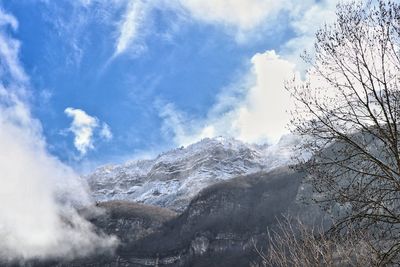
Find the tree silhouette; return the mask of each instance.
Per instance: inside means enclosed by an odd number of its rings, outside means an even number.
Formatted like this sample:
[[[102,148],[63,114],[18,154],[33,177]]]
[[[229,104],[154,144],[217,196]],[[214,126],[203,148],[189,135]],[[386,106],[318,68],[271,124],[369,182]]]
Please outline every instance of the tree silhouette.
[[[293,132],[305,137],[300,147],[302,153],[314,155],[308,160],[299,158],[309,175],[308,181],[313,185],[315,200],[337,219],[332,232],[339,233],[349,227],[368,230],[374,238],[373,246],[380,255],[380,265],[399,262],[400,248],[400,139],[399,125],[400,115],[400,4],[390,1],[379,0],[366,3],[357,2],[338,4],[336,22],[319,30],[316,35],[314,56],[305,55],[304,59],[312,65],[304,82],[299,82],[296,78],[288,82],[286,86],[296,100],[296,112],[292,121]]]

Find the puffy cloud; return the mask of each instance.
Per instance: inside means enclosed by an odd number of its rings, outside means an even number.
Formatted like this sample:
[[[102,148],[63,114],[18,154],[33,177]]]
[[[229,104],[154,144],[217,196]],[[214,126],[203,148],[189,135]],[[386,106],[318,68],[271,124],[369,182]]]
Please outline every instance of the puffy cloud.
[[[293,108],[293,103],[289,94],[284,87],[284,84],[287,79],[293,78],[296,73],[295,64],[292,63],[280,57],[273,50],[254,55],[251,60],[252,65],[251,69],[242,83],[241,93],[236,96],[234,91],[225,92],[220,96],[206,119],[202,121],[196,120],[190,120],[184,113],[180,112],[171,104],[164,105],[159,115],[164,119],[164,125],[165,131],[173,134],[175,143],[182,145],[186,145],[206,137],[225,136],[232,136],[246,142],[265,142],[276,143],[282,135],[287,132],[286,127],[290,119],[290,112]],[[247,81],[252,80],[252,84]]]
[[[270,6],[270,12],[286,8],[289,10],[289,22],[294,31],[296,36],[282,45],[279,56],[274,50],[256,54],[251,58],[252,68],[241,77],[237,78],[237,82],[224,91],[217,97],[215,105],[211,108],[206,118],[202,120],[189,120],[186,115],[175,108],[166,108],[163,113],[164,127],[170,129],[170,132],[175,133],[175,142],[184,145],[197,141],[202,138],[223,135],[233,136],[247,142],[262,142],[266,141],[274,143],[287,131],[286,127],[290,119],[290,111],[294,108],[289,94],[284,87],[285,80],[301,75],[309,67],[300,58],[300,54],[305,50],[312,52],[315,32],[326,23],[330,23],[336,18],[335,11],[338,0],[329,0],[319,1],[310,0],[299,3],[287,1],[287,8],[283,3]],[[193,0],[186,3],[188,7],[193,3],[191,7],[204,15],[203,19],[213,23],[234,24],[234,15],[230,16],[227,14],[236,12],[226,10],[226,19],[224,19],[223,11],[211,10],[212,5],[206,1],[199,1]],[[254,20],[249,20],[248,24],[244,23],[241,27],[240,21],[246,20],[235,19],[237,27],[247,29],[255,27],[262,16],[255,16]],[[228,6],[228,2],[234,7],[240,8],[242,1],[221,1],[215,5]],[[267,1],[254,1],[254,5]],[[246,9],[242,11],[246,13]]]
[[[93,138],[96,130],[100,127],[100,123],[98,118],[90,116],[84,111],[80,109],[76,109],[71,107],[67,107],[64,111],[66,115],[72,119],[71,125],[69,129],[74,135],[74,144],[75,148],[79,151],[81,155],[85,155],[90,149],[94,149]],[[103,123],[101,128],[99,132],[99,136],[107,140],[112,139],[112,134],[110,128],[107,124]]]
[[[69,258],[85,255],[99,249],[110,249],[116,244],[116,239],[97,235],[90,223],[79,216],[74,207],[90,204],[90,199],[85,189],[85,184],[73,170],[48,153],[40,122],[32,117],[28,103],[24,97],[28,92],[28,83],[24,76],[20,76],[24,71],[19,61],[17,41],[8,36],[4,27],[0,27],[1,50],[0,57],[3,70],[0,74],[0,142],[0,183],[0,262],[18,262],[31,259],[56,258],[62,257]],[[2,20],[3,26],[15,23],[15,19],[10,15],[2,13],[0,17],[7,18]],[[5,47],[13,47],[13,49],[2,49]]]
[[[75,147],[82,155],[87,153],[88,149],[93,149],[93,133],[95,128],[98,127],[98,121],[96,118],[89,116],[86,112],[82,110],[69,107],[64,110],[65,114],[73,119],[69,130],[75,135],[74,142]]]
[[[238,129],[240,139],[250,142],[256,142],[265,139],[275,142],[288,130],[285,129],[290,119],[289,111],[294,107],[289,94],[286,90],[284,86],[286,80],[293,77],[295,72],[295,65],[288,61],[280,58],[274,51],[267,51],[264,53],[254,55],[252,59],[253,69],[252,71],[256,79],[256,83],[249,91],[243,103],[238,108],[237,118],[233,122],[233,127]]]

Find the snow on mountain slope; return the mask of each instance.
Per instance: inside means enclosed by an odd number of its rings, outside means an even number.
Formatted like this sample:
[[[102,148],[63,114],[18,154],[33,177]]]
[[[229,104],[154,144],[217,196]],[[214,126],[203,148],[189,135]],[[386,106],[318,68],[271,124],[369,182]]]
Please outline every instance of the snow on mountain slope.
[[[287,165],[290,159],[290,150],[293,145],[294,139],[290,137],[283,138],[276,146],[256,145],[246,144],[230,138],[217,137],[212,139],[208,138],[184,148],[179,148],[166,152],[151,160],[139,160],[120,165],[110,165],[99,168],[86,177],[94,197],[97,201],[118,200],[128,200],[170,208],[174,210],[181,211],[187,206],[192,198],[202,189],[223,180],[260,171],[267,171],[283,165]]]

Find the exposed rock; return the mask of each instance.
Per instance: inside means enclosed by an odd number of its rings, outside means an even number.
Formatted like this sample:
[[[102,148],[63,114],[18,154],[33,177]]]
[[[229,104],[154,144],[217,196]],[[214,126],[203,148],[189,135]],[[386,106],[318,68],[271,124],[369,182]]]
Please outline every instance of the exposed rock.
[[[194,254],[197,255],[201,256],[202,255],[208,250],[210,243],[210,242],[207,237],[203,236],[198,236],[200,237],[196,237],[191,243],[191,249],[192,249]]]
[[[152,233],[162,226],[164,222],[168,221],[177,216],[175,212],[164,208],[131,202],[121,201],[109,201],[111,202],[98,203],[94,213],[88,209],[81,211],[86,218],[107,234],[116,236],[124,243],[130,243],[142,238]]]
[[[267,230],[276,227],[277,221],[284,213],[300,214],[306,210],[297,200],[298,191],[304,175],[284,168],[267,173],[263,172],[236,178],[213,185],[201,191],[191,202],[187,209],[181,214],[177,216],[173,213],[164,209],[134,204],[127,204],[119,202],[105,203],[99,205],[108,209],[107,215],[103,215],[92,221],[100,229],[107,233],[115,234],[121,237],[124,241],[117,250],[115,255],[103,257],[100,262],[98,256],[58,264],[58,266],[207,266],[248,266],[250,261],[257,259],[254,249],[254,242],[264,246],[267,241],[266,234]],[[153,219],[156,223],[152,224]]]

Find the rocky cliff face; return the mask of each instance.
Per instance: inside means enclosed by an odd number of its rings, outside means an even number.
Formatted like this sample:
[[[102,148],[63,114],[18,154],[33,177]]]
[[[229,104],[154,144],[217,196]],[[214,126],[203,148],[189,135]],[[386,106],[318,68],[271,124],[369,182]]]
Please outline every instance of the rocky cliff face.
[[[211,266],[249,266],[250,262],[258,259],[254,249],[254,243],[264,247],[267,241],[266,234],[267,230],[275,227],[278,219],[285,213],[300,214],[307,210],[296,200],[303,177],[303,173],[293,172],[286,168],[281,168],[271,172],[261,172],[235,178],[215,184],[204,189],[193,199],[183,213],[177,215],[169,210],[140,204],[130,204],[123,202],[114,202],[100,204],[107,211],[101,215],[91,216],[90,220],[102,231],[117,235],[122,241],[114,255],[98,255],[69,262],[57,262],[56,266]]]
[[[177,214],[170,210],[154,206],[123,201],[110,201],[108,202],[98,203],[95,208],[87,208],[81,212],[87,219],[108,235],[114,235],[118,237],[122,245],[135,242],[151,234],[156,231],[166,222],[177,216]]]
[[[161,259],[173,255],[181,257],[175,264],[181,264],[185,266],[247,266],[252,259],[257,258],[254,254],[254,242],[266,243],[265,237],[267,229],[275,226],[277,219],[287,212],[299,212],[301,205],[295,200],[303,175],[299,173],[292,172],[287,169],[281,169],[268,173],[258,173],[237,178],[214,185],[203,190],[192,201],[186,210],[179,216],[165,224],[161,231],[153,234],[127,248],[127,251],[135,251],[135,258],[153,255],[157,252]]]
[[[263,171],[267,171],[280,166],[286,165],[290,159],[290,151],[294,139],[289,137],[283,138],[279,144],[274,146],[262,146],[246,144],[235,139],[222,138],[205,139],[195,144],[166,152],[151,160],[140,160],[121,165],[113,165],[101,167],[86,177],[94,196],[97,201],[126,200],[169,208],[178,211],[183,211],[193,197],[203,189],[213,184],[239,176]]]

